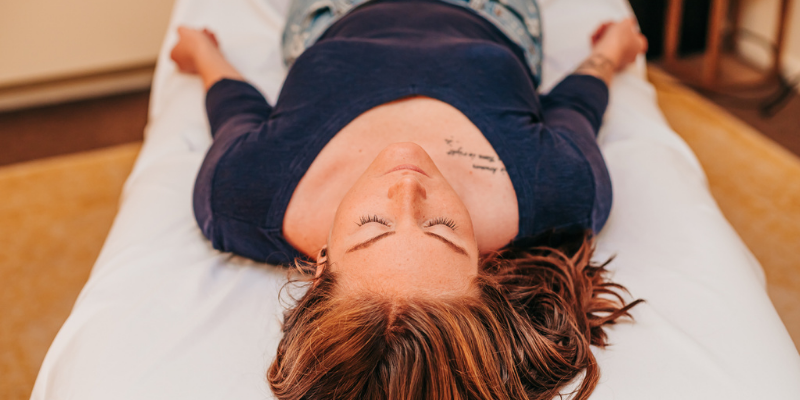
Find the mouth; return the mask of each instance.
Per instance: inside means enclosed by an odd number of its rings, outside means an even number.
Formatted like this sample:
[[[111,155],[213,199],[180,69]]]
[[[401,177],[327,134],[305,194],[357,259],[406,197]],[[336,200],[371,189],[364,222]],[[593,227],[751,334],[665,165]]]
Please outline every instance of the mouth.
[[[395,167],[390,170],[383,175],[387,174],[401,170],[408,170],[416,172],[421,174],[427,177],[429,177],[429,175],[424,171],[420,168],[414,165],[408,164],[403,164]]]

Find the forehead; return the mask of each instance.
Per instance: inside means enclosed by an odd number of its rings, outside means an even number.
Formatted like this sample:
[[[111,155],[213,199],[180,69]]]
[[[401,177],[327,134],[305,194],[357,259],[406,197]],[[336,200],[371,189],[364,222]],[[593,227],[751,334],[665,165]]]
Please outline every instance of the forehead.
[[[339,252],[340,258],[332,261],[330,268],[339,276],[339,285],[344,290],[361,292],[366,291],[397,295],[425,295],[462,294],[470,290],[473,281],[477,273],[477,260],[457,254],[446,245],[433,239],[411,241],[411,243],[388,237],[367,248],[348,253]]]

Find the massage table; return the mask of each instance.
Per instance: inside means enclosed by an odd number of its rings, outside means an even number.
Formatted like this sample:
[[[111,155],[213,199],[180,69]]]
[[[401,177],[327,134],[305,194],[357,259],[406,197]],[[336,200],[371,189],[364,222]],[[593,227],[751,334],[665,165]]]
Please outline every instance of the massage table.
[[[176,26],[208,27],[216,33],[226,57],[274,104],[286,73],[278,48],[289,0],[177,0],[155,73],[144,145],[122,193],[119,212],[98,260],[71,313],[47,353],[32,394],[33,400],[182,399],[272,399],[266,376],[279,340],[282,312],[290,301],[279,293],[286,279],[286,270],[214,250],[198,229],[192,213],[192,190],[196,174],[211,141],[204,110],[204,92],[199,78],[178,73],[168,54],[177,39]],[[766,293],[763,270],[721,213],[709,192],[705,175],[691,149],[669,128],[656,103],[655,92],[645,78],[645,64],[642,57],[612,83],[608,110],[598,139],[613,181],[614,203],[607,225],[599,235],[595,260],[616,256],[610,266],[614,280],[630,289],[629,299],[642,298],[647,301],[632,310],[633,319],[608,327],[610,347],[593,349],[603,374],[591,399],[800,399],[800,357]],[[589,36],[601,22],[632,15],[625,0],[541,0],[545,54],[541,92],[546,92],[590,54]]]

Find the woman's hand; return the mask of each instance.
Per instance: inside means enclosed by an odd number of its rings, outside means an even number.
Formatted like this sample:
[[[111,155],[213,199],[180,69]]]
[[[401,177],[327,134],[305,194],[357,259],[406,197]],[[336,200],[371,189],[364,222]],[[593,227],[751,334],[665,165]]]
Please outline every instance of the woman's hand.
[[[615,74],[623,70],[633,63],[638,55],[647,51],[647,40],[639,31],[635,19],[628,18],[618,22],[607,22],[601,25],[594,33],[591,38],[592,44],[592,54],[577,68],[576,73],[591,75],[599,78],[609,84]]]
[[[170,56],[182,73],[199,74],[207,90],[215,83],[221,79],[226,78],[240,80],[244,80],[241,75],[225,58],[219,48],[219,44],[214,33],[207,29],[199,30],[181,26],[178,30],[179,38],[178,42],[172,50]]]
[[[178,28],[179,41],[172,50],[170,56],[177,65],[180,72],[194,74],[199,74],[197,64],[198,57],[201,52],[216,49],[218,52],[219,46],[215,34],[207,29],[199,30],[182,26]]]
[[[637,23],[634,18],[628,18],[618,22],[606,22],[599,27],[592,36],[592,40],[593,54],[599,54],[607,58],[615,64],[615,73],[624,69],[635,60],[638,55],[646,52],[648,45],[647,39],[639,32]]]

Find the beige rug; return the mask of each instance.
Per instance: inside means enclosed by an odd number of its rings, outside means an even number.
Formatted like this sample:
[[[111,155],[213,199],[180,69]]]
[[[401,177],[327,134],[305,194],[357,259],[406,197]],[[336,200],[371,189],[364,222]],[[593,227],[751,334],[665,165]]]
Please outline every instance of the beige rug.
[[[26,163],[0,168],[0,256],[0,395],[0,399],[17,400],[28,399],[40,365],[49,346],[71,309],[101,248],[116,211],[121,188],[141,145],[133,144],[96,151]],[[768,277],[770,295],[796,343],[800,343],[800,241],[800,161],[724,111],[673,81],[669,76],[651,68],[650,77],[658,90],[659,100],[670,123],[695,151],[707,172],[712,192],[725,214],[764,266]]]
[[[41,363],[50,344],[69,313],[101,248],[116,213],[121,189],[140,147],[139,143],[90,152],[18,164],[0,168],[0,274],[0,390],[0,399],[11,400],[28,399]]]

